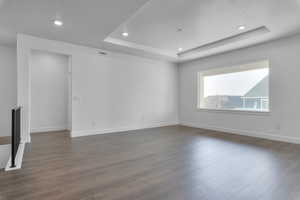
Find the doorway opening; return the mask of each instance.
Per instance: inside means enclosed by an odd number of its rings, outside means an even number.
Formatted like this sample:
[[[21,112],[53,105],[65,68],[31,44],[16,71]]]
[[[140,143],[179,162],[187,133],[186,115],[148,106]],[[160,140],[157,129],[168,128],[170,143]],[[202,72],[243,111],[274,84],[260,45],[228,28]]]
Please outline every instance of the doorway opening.
[[[29,100],[30,104],[29,109],[29,115],[30,133],[38,133],[69,130],[71,132],[71,61],[70,56],[39,50],[31,50],[30,54],[29,69],[29,78],[30,82],[29,93]]]

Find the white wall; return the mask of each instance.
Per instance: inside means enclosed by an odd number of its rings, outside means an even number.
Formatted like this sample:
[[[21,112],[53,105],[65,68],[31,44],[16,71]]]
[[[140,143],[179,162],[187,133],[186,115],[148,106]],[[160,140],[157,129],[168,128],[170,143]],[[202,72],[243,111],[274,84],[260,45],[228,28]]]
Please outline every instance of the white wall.
[[[73,59],[76,64],[73,69],[73,95],[77,99],[73,107],[73,130],[75,135],[84,135],[87,129],[90,134],[95,133],[110,132],[135,129],[169,124],[173,124],[177,122],[177,67],[172,64],[121,54],[113,54],[106,56],[102,56],[95,53],[90,54],[82,54]]]
[[[65,54],[71,56],[72,62],[72,135],[75,136],[119,131],[174,124],[178,124],[178,69],[176,65],[170,63],[142,58],[124,54],[109,52],[107,56],[100,55],[97,53],[99,49],[90,48],[57,41],[52,41],[25,35],[18,35],[18,104],[24,107],[24,112],[22,132],[25,141],[30,141],[29,133],[29,114],[30,114],[28,98],[29,92],[28,87],[29,74],[28,59],[28,53],[33,49],[43,50]]]
[[[180,120],[181,124],[197,127],[207,128],[232,132],[242,134],[300,143],[300,106],[299,108],[300,96],[299,88],[300,82],[300,59],[299,55],[300,49],[300,36],[297,36],[289,38],[283,39],[256,46],[238,50],[193,61],[181,64],[179,69],[180,95]],[[271,113],[266,115],[262,114],[249,114],[226,112],[203,111],[197,110],[197,73],[198,71],[221,67],[232,66],[264,59],[270,59],[270,91]]]
[[[16,54],[16,47],[0,46],[0,102],[0,137],[5,136],[11,136],[11,109],[16,106],[17,100],[17,77]]]
[[[59,130],[64,130],[68,128],[68,56],[41,51],[35,51],[37,50],[31,52],[30,57],[30,70],[31,92],[31,132],[41,132]]]
[[[0,145],[0,169],[4,169],[6,166],[9,160],[11,149],[11,144],[7,144],[3,145],[4,144]]]

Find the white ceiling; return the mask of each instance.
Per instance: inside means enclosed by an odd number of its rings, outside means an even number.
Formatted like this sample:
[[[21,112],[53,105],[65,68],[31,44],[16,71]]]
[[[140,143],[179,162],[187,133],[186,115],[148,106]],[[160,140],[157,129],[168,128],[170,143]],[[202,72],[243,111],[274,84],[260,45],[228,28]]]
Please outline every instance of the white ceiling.
[[[181,0],[80,0],[0,0],[0,43],[15,44],[17,32],[45,38],[58,40],[95,47],[121,51],[138,55],[155,57],[175,61],[182,61],[218,53],[263,42],[298,33],[300,29],[300,0]],[[186,50],[241,33],[237,28],[240,25],[246,25],[246,31],[260,27],[265,26],[269,29],[269,33],[196,53],[177,57],[177,49],[181,47]],[[64,23],[64,27],[54,27],[51,21],[59,17]],[[120,34],[124,31],[129,32],[129,37],[125,38]],[[183,28],[182,32],[177,32],[177,28]]]
[[[269,33],[249,39],[198,53],[180,58],[184,60],[212,54],[269,40],[294,34],[300,31],[300,0],[162,0],[153,0],[149,2],[134,15],[125,22],[108,37],[106,41],[121,44],[125,46],[139,48],[146,50],[149,49],[156,49],[161,54],[176,56],[179,47],[183,48],[184,51],[190,49],[225,38],[263,26],[266,26],[270,31]],[[129,37],[125,38],[120,34],[124,31],[129,32]],[[246,29],[242,31],[238,30],[239,25],[245,25]],[[179,28],[184,30],[180,32],[176,31]]]
[[[46,38],[64,41],[96,47],[102,47],[104,42],[103,41],[106,37],[149,0],[65,0],[0,0],[0,43],[16,43],[16,33],[18,32]],[[64,23],[64,27],[53,27],[53,20],[57,18],[60,18]]]

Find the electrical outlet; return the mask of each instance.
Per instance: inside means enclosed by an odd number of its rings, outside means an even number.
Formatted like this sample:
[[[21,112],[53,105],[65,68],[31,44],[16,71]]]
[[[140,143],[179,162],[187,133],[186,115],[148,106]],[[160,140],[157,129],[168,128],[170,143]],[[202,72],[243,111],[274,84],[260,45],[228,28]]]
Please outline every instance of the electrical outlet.
[[[72,99],[74,101],[80,101],[80,98],[77,96],[73,96]]]

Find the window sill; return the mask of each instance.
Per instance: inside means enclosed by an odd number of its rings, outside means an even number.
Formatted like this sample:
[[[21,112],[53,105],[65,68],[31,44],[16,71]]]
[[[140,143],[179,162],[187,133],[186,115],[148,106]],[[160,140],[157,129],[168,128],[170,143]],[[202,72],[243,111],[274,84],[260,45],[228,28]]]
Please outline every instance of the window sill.
[[[197,108],[197,111],[201,112],[205,112],[220,113],[234,114],[247,115],[254,115],[265,116],[269,116],[271,113],[271,111],[263,111],[247,110],[237,110],[221,109],[209,109],[201,108]]]

